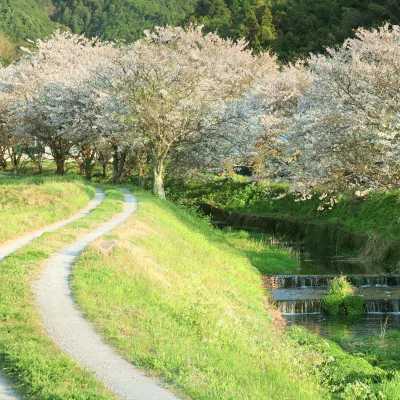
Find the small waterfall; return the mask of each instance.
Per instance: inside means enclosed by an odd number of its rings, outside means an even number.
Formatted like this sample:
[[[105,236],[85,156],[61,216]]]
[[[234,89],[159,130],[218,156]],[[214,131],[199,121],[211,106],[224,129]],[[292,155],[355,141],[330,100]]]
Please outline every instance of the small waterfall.
[[[267,276],[263,277],[264,282],[266,289],[283,289],[303,287],[327,287],[330,281],[338,275],[279,275],[277,276]],[[350,275],[346,277],[354,287],[400,287],[400,276],[378,275]]]
[[[400,287],[400,277],[396,276],[370,276],[357,275],[353,276],[349,276],[348,279],[353,286],[358,287],[374,287],[372,286],[381,287]]]
[[[365,304],[366,312],[369,313],[400,313],[400,300],[398,299],[377,299],[373,300],[365,300]]]
[[[306,300],[280,300],[276,301],[277,306],[279,311],[283,314],[322,314],[321,299],[308,299]],[[368,314],[379,313],[385,314],[390,313],[400,313],[400,299],[377,299],[375,300],[365,300],[365,309]]]
[[[321,299],[314,299],[312,300],[292,300],[288,301],[284,300],[280,301],[276,301],[277,306],[279,311],[283,314],[321,314],[322,312],[321,303]]]

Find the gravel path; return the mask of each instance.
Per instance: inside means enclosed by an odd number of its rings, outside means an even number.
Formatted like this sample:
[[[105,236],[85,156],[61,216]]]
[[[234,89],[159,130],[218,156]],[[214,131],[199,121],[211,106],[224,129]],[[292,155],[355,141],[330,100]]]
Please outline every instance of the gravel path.
[[[20,238],[6,242],[0,245],[0,262],[6,257],[39,237],[44,233],[54,231],[74,221],[87,215],[90,211],[98,206],[103,200],[105,196],[103,191],[96,189],[96,193],[94,197],[85,208],[80,211],[69,218],[55,223],[35,231],[27,234]],[[5,400],[18,399],[20,398],[12,389],[11,385],[2,375],[0,370],[0,400]]]
[[[13,391],[12,386],[5,378],[0,375],[0,400],[15,400],[21,398]]]
[[[125,203],[123,212],[104,224],[94,231],[66,248],[59,254],[49,260],[41,279],[34,284],[34,289],[37,295],[37,300],[44,324],[49,334],[57,344],[75,359],[94,372],[98,378],[109,388],[123,398],[135,400],[177,400],[174,394],[162,387],[159,382],[146,376],[133,365],[121,357],[96,334],[92,326],[75,307],[69,284],[69,278],[73,264],[78,255],[92,242],[118,226],[134,213],[136,209],[136,199],[128,190],[120,189],[124,192]]]
[[[103,201],[105,196],[103,191],[99,189],[96,189],[96,193],[93,199],[89,201],[88,205],[83,209],[69,218],[52,224],[35,231],[27,234],[17,239],[12,240],[0,245],[0,262],[7,256],[18,250],[20,248],[36,239],[42,235],[43,233],[52,232],[68,224],[89,214],[90,211],[95,208]]]

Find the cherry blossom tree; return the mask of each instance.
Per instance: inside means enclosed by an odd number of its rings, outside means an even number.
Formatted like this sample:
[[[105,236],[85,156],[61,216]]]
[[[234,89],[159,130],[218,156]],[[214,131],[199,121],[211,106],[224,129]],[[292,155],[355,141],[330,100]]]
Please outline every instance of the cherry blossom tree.
[[[288,137],[287,133],[290,127],[291,122],[290,118],[292,109],[297,106],[300,99],[304,94],[313,84],[313,77],[311,71],[301,62],[284,66],[265,75],[258,88],[260,104],[256,105],[258,109],[260,123],[263,128],[256,142],[256,151],[252,161],[255,171],[260,178],[269,177],[275,177],[281,174],[287,165],[293,162],[294,157],[296,153],[292,154],[287,152]]]
[[[315,55],[309,59],[309,67],[315,77],[313,87],[306,92],[299,102],[293,113],[289,135],[290,152],[302,154],[291,170],[296,175],[298,180],[315,181],[331,181],[337,184],[372,185],[396,185],[400,170],[400,140],[400,26],[386,26],[370,31],[363,29],[357,30],[355,39],[347,39],[341,47],[327,49],[329,56]]]
[[[20,122],[18,132],[21,142],[29,138],[38,138],[49,147],[56,163],[58,175],[64,173],[65,160],[71,155],[71,148],[78,148],[78,159],[82,159],[82,165],[87,177],[90,177],[94,159],[93,140],[96,132],[94,120],[97,108],[97,99],[101,97],[95,86],[91,84],[114,58],[118,51],[112,43],[106,43],[65,32],[55,32],[48,41],[37,41],[37,50],[24,56],[17,62],[5,68],[0,69],[0,107],[12,110],[12,118],[5,119],[4,123],[14,130],[16,121]]]
[[[214,34],[203,35],[200,28],[192,27],[187,29],[166,27],[156,29],[152,32],[146,32],[146,38],[122,49],[122,55],[112,73],[108,74],[109,82],[115,94],[123,99],[133,111],[125,117],[125,122],[129,123],[131,133],[140,141],[146,142],[152,159],[153,182],[153,192],[161,198],[165,198],[164,189],[164,181],[166,166],[176,151],[197,138],[201,123],[207,115],[211,114],[214,108],[241,98],[249,87],[259,78],[264,70],[275,64],[275,59],[268,55],[254,56],[246,48],[246,43],[242,41],[235,43],[229,40],[224,40]]]

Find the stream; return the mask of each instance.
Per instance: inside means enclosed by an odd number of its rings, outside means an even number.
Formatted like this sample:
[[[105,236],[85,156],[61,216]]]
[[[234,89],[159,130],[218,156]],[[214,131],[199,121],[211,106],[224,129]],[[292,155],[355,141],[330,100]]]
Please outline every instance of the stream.
[[[355,294],[363,297],[366,314],[359,316],[349,316],[345,315],[335,316],[326,316],[321,309],[321,299],[327,295],[327,284],[335,275],[286,275],[264,277],[264,282],[275,300],[278,309],[289,323],[303,326],[322,336],[327,337],[355,338],[381,334],[383,330],[387,332],[400,329],[400,277],[392,275],[348,275],[347,279],[355,289]]]
[[[278,245],[295,250],[299,254],[300,270],[294,275],[263,276],[264,284],[275,300],[278,309],[289,324],[301,325],[319,335],[328,338],[338,337],[343,338],[359,338],[370,336],[379,335],[383,332],[400,331],[400,275],[378,274],[364,274],[362,265],[352,262],[351,250],[345,248],[341,249],[323,241],[311,244],[285,229],[286,225],[279,221],[275,222],[272,217],[247,219],[240,213],[236,214],[202,204],[202,209],[207,215],[211,215],[214,226],[221,228],[228,227],[247,231],[264,233],[278,239]],[[321,308],[321,300],[327,293],[329,281],[342,274],[346,275],[356,294],[364,297],[365,314],[358,316],[343,315],[331,316],[324,314]]]

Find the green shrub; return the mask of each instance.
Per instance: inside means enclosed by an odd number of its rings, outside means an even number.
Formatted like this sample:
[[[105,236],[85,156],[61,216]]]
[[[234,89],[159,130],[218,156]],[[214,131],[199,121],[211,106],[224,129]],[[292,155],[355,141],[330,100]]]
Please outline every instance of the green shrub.
[[[335,278],[332,279],[329,284],[328,294],[330,295],[339,294],[343,296],[349,293],[353,293],[354,289],[348,281],[346,277],[347,276],[342,275],[341,277]]]
[[[325,312],[330,315],[340,314],[338,313],[344,312],[343,306],[343,302],[344,298],[341,294],[331,294],[333,295],[329,295],[322,299],[322,307]]]
[[[352,294],[354,295],[349,295],[344,298],[344,306],[348,314],[361,314],[365,312],[364,305],[364,301],[362,297]]]
[[[342,313],[355,315],[356,314],[361,314],[365,312],[364,307],[364,301],[362,297],[354,294],[354,289],[347,280],[345,276],[341,276],[333,279],[329,282],[328,295],[322,299],[322,308],[327,314],[332,315]]]

